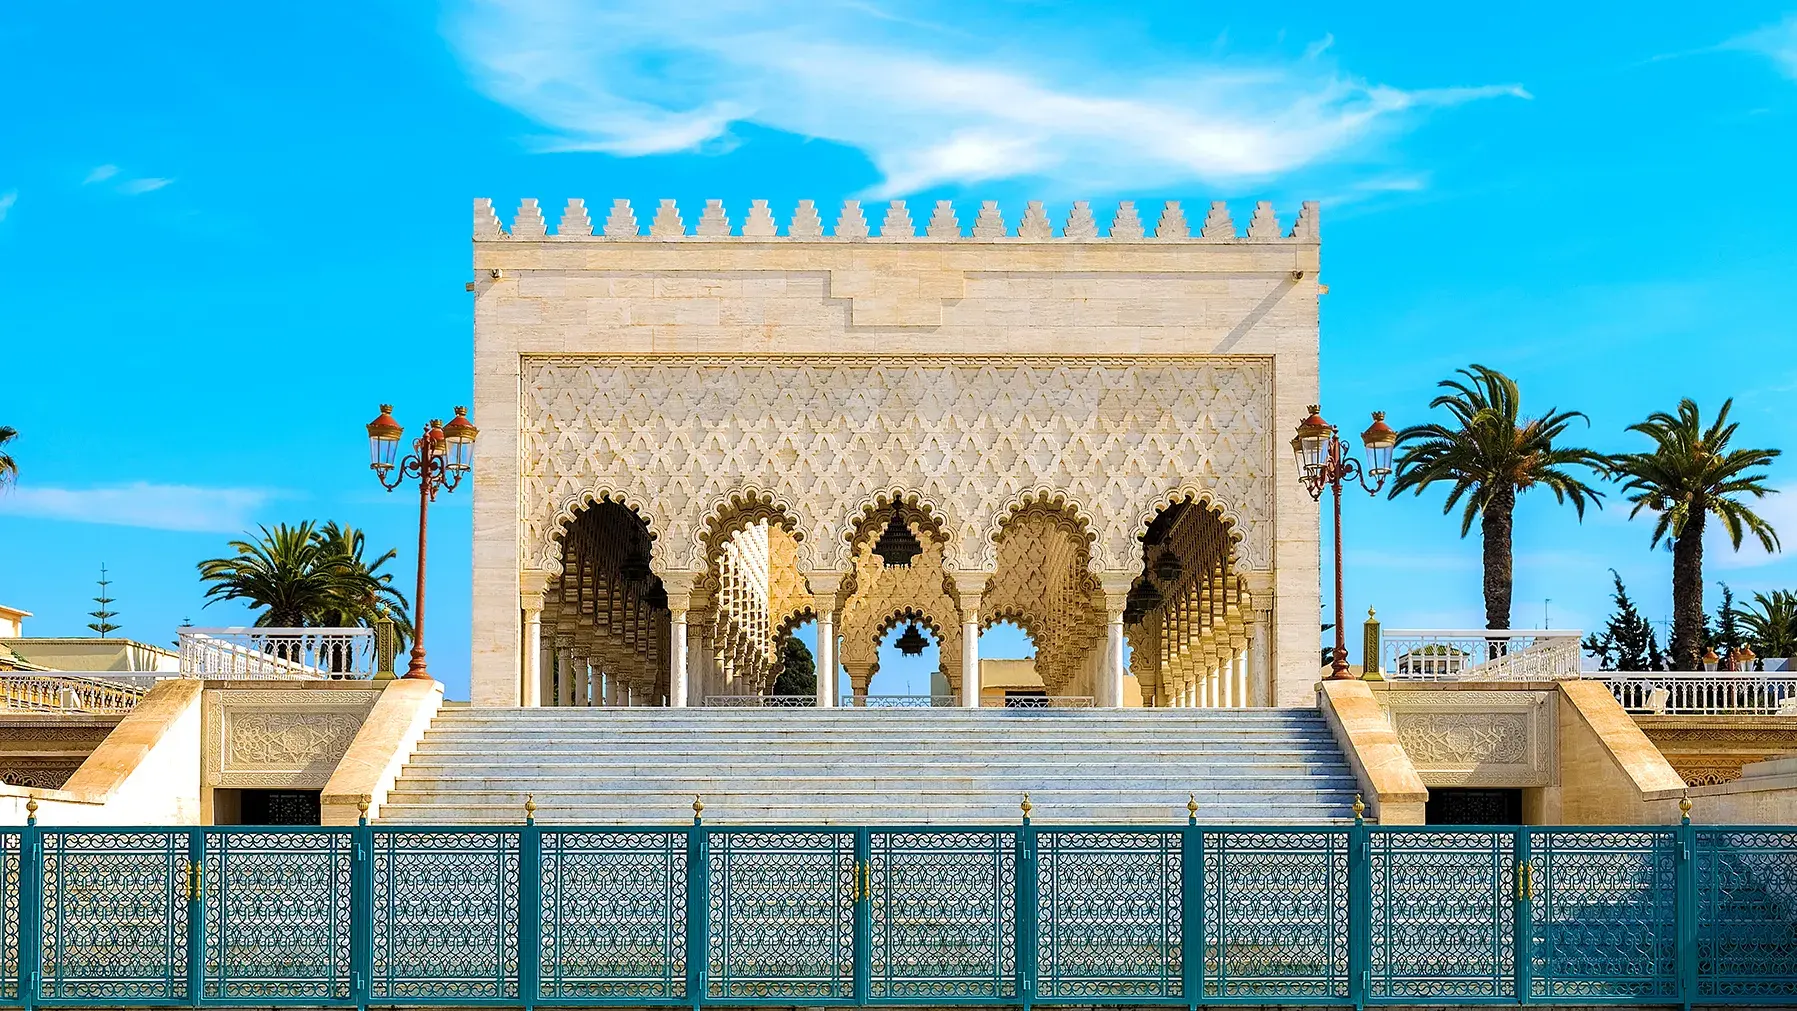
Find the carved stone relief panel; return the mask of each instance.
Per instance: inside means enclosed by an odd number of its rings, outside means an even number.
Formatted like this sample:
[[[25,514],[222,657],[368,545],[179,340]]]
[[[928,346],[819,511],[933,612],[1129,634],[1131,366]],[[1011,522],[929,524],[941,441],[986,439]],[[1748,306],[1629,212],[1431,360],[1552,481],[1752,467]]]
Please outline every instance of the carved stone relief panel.
[[[1534,787],[1554,784],[1556,731],[1554,694],[1543,691],[1491,691],[1407,690],[1395,686],[1379,694],[1401,743],[1428,787]]]
[[[1219,509],[1237,541],[1243,569],[1271,568],[1273,451],[1270,359],[1249,357],[969,357],[909,359],[748,356],[574,356],[525,358],[521,500],[526,564],[554,572],[559,564],[558,529],[589,501],[607,496],[639,510],[655,535],[655,563],[665,571],[703,569],[705,518],[714,506],[754,488],[795,519],[802,567],[848,570],[848,530],[879,497],[898,489],[945,524],[950,567],[991,570],[996,564],[995,534],[1020,500],[1046,492],[1090,518],[1095,569],[1139,566],[1139,535],[1167,497],[1191,497]]]
[[[355,737],[379,696],[380,690],[233,690],[207,691],[205,701],[205,785],[214,787],[315,789],[323,787]]]

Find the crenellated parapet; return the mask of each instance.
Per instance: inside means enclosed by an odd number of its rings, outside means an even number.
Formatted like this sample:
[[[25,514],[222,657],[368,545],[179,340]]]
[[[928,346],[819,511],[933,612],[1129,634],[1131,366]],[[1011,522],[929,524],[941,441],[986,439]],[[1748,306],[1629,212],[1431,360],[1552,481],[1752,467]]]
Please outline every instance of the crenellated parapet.
[[[1158,211],[1140,211],[1131,200],[1119,203],[1104,228],[1088,201],[1075,201],[1066,218],[1058,226],[1048,217],[1043,201],[1028,201],[1014,228],[996,201],[984,201],[965,227],[951,200],[937,201],[929,212],[915,215],[902,199],[871,215],[857,200],[846,200],[826,233],[825,219],[813,201],[803,199],[781,224],[766,200],[753,200],[744,215],[733,218],[721,200],[708,200],[690,222],[674,200],[663,200],[647,215],[646,229],[628,200],[615,199],[598,228],[582,199],[569,199],[552,234],[536,198],[522,200],[508,232],[487,197],[474,201],[473,236],[477,241],[784,241],[1021,243],[1068,242],[1312,243],[1319,242],[1318,202],[1305,201],[1287,229],[1269,201],[1255,203],[1245,232],[1239,232],[1225,202],[1212,202],[1196,229],[1179,201],[1166,201]]]

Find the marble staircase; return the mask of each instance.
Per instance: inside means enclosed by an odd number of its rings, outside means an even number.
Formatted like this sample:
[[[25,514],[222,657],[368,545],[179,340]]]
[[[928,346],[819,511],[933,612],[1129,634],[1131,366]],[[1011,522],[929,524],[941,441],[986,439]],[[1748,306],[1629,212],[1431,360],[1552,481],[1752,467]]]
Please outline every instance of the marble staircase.
[[[1350,820],[1356,781],[1318,711],[1292,709],[1155,710],[550,708],[518,709],[445,708],[438,714],[378,814],[388,824],[507,824],[522,820],[526,794],[534,794],[540,824],[661,825],[689,823],[694,795],[703,796],[705,822],[712,825],[803,824],[867,825],[1015,823],[1027,790],[1037,824],[1180,824],[1191,793],[1205,824],[1320,824]]]

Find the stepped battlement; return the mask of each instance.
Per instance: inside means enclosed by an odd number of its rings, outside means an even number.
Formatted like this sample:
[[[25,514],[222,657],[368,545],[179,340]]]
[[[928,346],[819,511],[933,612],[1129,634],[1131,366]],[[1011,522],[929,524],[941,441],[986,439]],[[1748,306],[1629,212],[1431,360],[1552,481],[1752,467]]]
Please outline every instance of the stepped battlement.
[[[904,200],[890,201],[875,231],[859,200],[845,200],[827,236],[825,221],[814,201],[802,199],[782,230],[767,200],[752,200],[746,217],[734,222],[720,200],[708,200],[690,227],[675,200],[662,200],[650,214],[646,231],[628,199],[614,200],[606,217],[596,224],[582,198],[569,199],[552,234],[537,198],[522,199],[508,233],[487,197],[474,200],[473,237],[478,241],[542,241],[601,240],[632,241],[791,241],[1023,243],[1050,242],[1158,242],[1315,244],[1319,241],[1318,202],[1304,201],[1289,231],[1282,226],[1271,202],[1256,202],[1245,231],[1240,233],[1225,202],[1214,201],[1195,227],[1178,201],[1165,201],[1151,227],[1131,200],[1119,203],[1101,236],[1099,219],[1087,201],[1076,201],[1058,231],[1040,201],[1030,201],[1014,230],[995,201],[982,201],[969,226],[964,226],[951,200],[937,201],[920,230]]]

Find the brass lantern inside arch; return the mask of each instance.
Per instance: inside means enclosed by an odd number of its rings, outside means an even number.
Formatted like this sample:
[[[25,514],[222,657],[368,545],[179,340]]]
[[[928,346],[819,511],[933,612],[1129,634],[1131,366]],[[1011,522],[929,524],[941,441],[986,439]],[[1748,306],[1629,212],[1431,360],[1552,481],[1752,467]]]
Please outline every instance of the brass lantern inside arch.
[[[912,561],[922,553],[922,546],[905,520],[902,504],[895,500],[889,521],[875,545],[872,552],[881,558],[884,567],[909,567]]]
[[[895,645],[904,656],[920,656],[928,644],[914,621],[901,636],[896,640]]]

